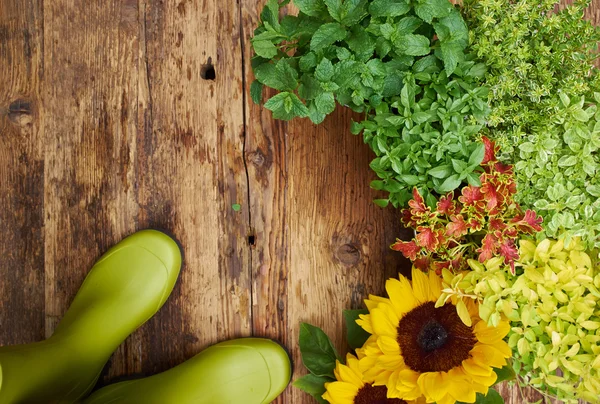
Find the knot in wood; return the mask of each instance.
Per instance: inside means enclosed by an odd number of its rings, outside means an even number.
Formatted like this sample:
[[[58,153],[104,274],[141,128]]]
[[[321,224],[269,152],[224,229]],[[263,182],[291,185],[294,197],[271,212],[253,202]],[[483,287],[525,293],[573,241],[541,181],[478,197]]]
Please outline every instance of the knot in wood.
[[[337,259],[344,265],[349,267],[356,265],[360,261],[361,257],[361,253],[358,247],[352,244],[344,244],[337,249],[336,255]]]

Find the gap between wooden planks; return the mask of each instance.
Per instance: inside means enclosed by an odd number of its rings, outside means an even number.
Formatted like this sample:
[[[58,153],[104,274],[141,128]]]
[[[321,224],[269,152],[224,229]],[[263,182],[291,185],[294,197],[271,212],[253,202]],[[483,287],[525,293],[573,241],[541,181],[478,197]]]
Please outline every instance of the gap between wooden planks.
[[[297,346],[299,323],[304,320],[324,328],[340,351],[346,351],[341,309],[360,307],[368,293],[382,294],[385,279],[406,268],[406,262],[387,248],[401,232],[397,212],[378,208],[370,201],[377,196],[368,186],[374,176],[367,165],[373,157],[360,138],[349,134],[350,111],[339,109],[320,126],[298,120],[288,123],[273,121],[269,112],[251,103],[247,97],[251,76],[249,41],[264,3],[247,0],[92,0],[83,7],[66,0],[1,0],[0,9],[0,345],[32,342],[50,336],[94,261],[113,244],[134,231],[148,227],[164,229],[175,235],[185,248],[185,265],[180,279],[166,306],[119,348],[104,371],[100,386],[124,377],[148,375],[168,369],[220,340],[252,335],[274,338],[288,346],[296,363],[294,377],[304,374]],[[290,387],[276,403],[310,403],[308,396]],[[502,392],[508,404],[524,403],[518,391],[503,387]],[[596,3],[591,16],[597,22],[599,9]],[[535,393],[526,390],[524,398],[537,399]],[[231,208],[236,203],[242,207],[238,213]]]

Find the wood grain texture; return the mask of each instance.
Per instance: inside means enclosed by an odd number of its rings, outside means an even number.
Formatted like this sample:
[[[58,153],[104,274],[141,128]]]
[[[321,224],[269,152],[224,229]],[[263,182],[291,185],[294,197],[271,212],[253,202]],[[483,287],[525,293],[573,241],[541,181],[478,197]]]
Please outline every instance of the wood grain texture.
[[[0,0],[0,345],[34,342],[50,335],[73,298],[92,263],[113,244],[138,229],[157,228],[174,234],[185,250],[184,269],[172,295],[163,309],[121,346],[106,367],[99,385],[129,377],[153,374],[172,367],[219,340],[250,335],[274,338],[287,345],[296,364],[294,378],[304,374],[297,345],[300,321],[307,321],[324,328],[340,351],[346,351],[341,309],[360,307],[368,293],[383,293],[384,279],[407,269],[406,261],[387,247],[401,234],[397,211],[377,208],[371,201],[378,195],[368,187],[374,176],[368,165],[373,156],[360,138],[349,134],[350,111],[339,109],[319,127],[300,120],[287,123],[272,120],[270,112],[251,103],[247,94],[252,79],[249,42],[264,0],[89,0],[83,8],[69,0]],[[526,403],[540,398],[533,392],[501,387],[508,404]],[[276,403],[311,403],[310,397],[290,386]],[[596,1],[588,17],[600,21],[600,0]]]

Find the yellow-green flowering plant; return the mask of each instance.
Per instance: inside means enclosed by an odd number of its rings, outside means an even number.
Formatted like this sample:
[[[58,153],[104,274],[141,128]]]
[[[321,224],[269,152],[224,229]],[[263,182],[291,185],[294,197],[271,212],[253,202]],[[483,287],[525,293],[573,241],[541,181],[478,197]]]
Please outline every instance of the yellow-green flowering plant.
[[[512,276],[500,258],[494,258],[482,264],[473,260],[469,261],[472,271],[456,275],[445,271],[443,293],[437,303],[442,304],[450,297],[479,300],[480,317],[492,324],[496,324],[503,318],[510,320],[509,346],[513,349],[513,368],[519,376],[520,382],[567,402],[583,399],[595,403],[600,402],[600,272],[597,263],[585,252],[582,241],[574,238],[568,245],[562,238],[558,240],[546,239],[537,243],[526,240],[520,242],[520,257],[517,263],[517,276]]]

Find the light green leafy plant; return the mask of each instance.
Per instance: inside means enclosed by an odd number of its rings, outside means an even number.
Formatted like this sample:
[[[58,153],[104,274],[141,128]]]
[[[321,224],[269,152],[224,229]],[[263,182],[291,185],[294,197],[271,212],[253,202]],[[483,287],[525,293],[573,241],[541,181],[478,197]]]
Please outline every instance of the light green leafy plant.
[[[494,325],[505,315],[511,322],[509,345],[513,350],[513,367],[521,382],[567,402],[575,402],[580,398],[596,403],[600,400],[600,268],[584,250],[584,246],[579,239],[573,239],[567,246],[562,238],[557,241],[548,239],[536,243],[525,240],[521,242],[517,276],[512,276],[500,258],[494,258],[482,264],[476,261],[469,261],[472,271],[457,275],[444,272],[444,289],[440,301],[452,297],[460,299],[477,299],[480,303],[480,316]]]
[[[262,23],[256,30],[252,42],[256,54],[252,62],[256,80],[250,88],[254,102],[261,102],[263,85],[280,91],[264,103],[275,118],[287,120],[297,117],[307,117],[318,124],[335,109],[336,103],[366,115],[364,121],[352,124],[352,133],[364,132],[364,138],[378,157],[370,165],[380,178],[371,185],[390,193],[389,199],[376,201],[381,205],[404,206],[411,196],[411,189],[416,185],[430,204],[435,205],[436,196],[458,188],[464,183],[478,185],[479,148],[474,139],[488,111],[486,89],[478,84],[486,70],[485,65],[476,63],[464,53],[468,43],[467,28],[459,12],[446,0],[295,0],[299,15],[278,18],[279,8],[288,2],[269,0],[261,16]]]
[[[464,0],[462,11],[469,27],[471,47],[481,61],[489,68],[484,82],[490,88],[489,101],[491,107],[486,134],[501,146],[500,159],[514,164],[518,189],[517,200],[524,208],[536,208],[545,219],[545,230],[539,237],[555,237],[563,233],[567,238],[579,236],[588,248],[600,248],[600,213],[598,199],[600,195],[600,158],[597,152],[600,142],[595,94],[600,88],[600,78],[593,64],[598,55],[597,46],[600,36],[600,30],[584,19],[584,11],[590,4],[590,0],[579,0],[557,12],[560,0]]]

